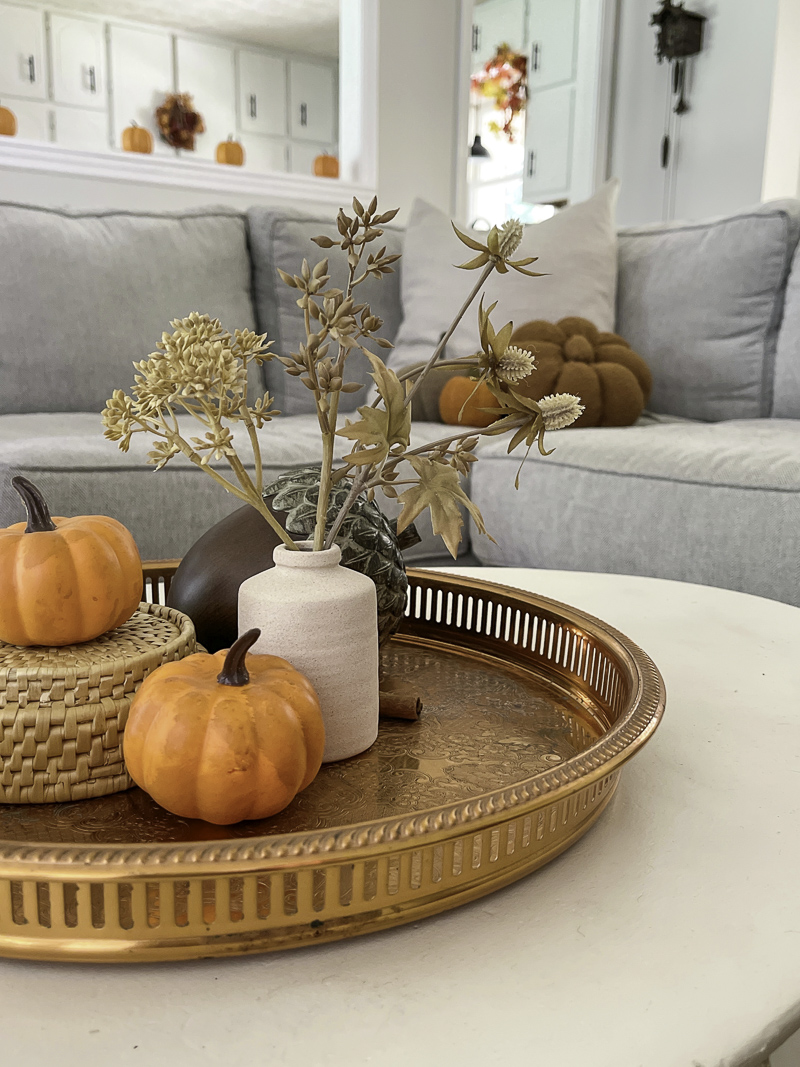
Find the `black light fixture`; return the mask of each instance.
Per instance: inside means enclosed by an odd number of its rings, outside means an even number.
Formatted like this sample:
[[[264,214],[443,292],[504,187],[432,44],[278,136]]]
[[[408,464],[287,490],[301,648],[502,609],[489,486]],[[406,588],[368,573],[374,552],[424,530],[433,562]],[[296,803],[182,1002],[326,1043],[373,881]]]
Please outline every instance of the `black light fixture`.
[[[469,155],[473,158],[491,158],[491,155],[487,148],[482,143],[481,136],[476,133],[472,145],[470,146]]]

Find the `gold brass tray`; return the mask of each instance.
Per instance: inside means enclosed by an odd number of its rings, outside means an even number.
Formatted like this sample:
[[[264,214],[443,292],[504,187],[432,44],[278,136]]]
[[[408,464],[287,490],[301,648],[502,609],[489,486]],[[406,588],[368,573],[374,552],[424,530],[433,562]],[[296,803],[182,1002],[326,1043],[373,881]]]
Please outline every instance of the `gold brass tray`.
[[[423,571],[410,571],[409,607],[403,629],[384,652],[385,667],[415,684],[425,705],[420,723],[383,720],[377,743],[360,757],[324,767],[315,782],[282,813],[268,820],[223,828],[170,816],[139,790],[69,804],[0,806],[0,955],[53,960],[159,960],[259,952],[334,940],[410,922],[478,898],[537,869],[574,843],[602,813],[616,789],[622,765],[651,737],[663,713],[666,691],[653,662],[625,637],[598,620],[555,601],[491,583]],[[175,563],[145,565],[148,598],[162,601]]]

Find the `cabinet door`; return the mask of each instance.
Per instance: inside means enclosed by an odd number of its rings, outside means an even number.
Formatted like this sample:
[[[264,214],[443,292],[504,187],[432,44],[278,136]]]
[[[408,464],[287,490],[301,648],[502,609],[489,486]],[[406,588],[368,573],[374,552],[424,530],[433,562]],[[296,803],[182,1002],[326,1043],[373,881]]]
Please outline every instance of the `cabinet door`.
[[[155,113],[156,109],[174,88],[172,36],[164,31],[152,31],[112,25],[109,31],[109,49],[111,69],[111,96],[112,144],[121,150],[123,130],[134,121],[140,126],[147,128],[153,136],[155,154],[174,155],[174,150],[160,139]]]
[[[529,89],[533,91],[553,85],[573,80],[575,76],[575,63],[577,46],[578,8],[579,0],[530,0],[528,18],[528,33],[530,44],[528,72]]]
[[[239,111],[239,129],[244,132],[281,136],[285,135],[287,126],[286,85],[286,65],[284,60],[255,52],[239,50],[237,55]]]
[[[299,61],[290,61],[290,133],[292,138],[304,141],[330,142],[335,140],[335,112],[336,90],[332,66]]]
[[[523,181],[523,201],[536,202],[547,198],[558,199],[568,194],[571,174],[572,135],[575,95],[574,86],[567,85],[535,93],[530,96],[527,107],[524,174]]]
[[[54,139],[57,144],[68,148],[92,151],[107,152],[110,148],[107,114],[96,110],[63,106],[54,106]]]
[[[44,102],[21,100],[7,100],[4,104],[15,114],[17,121],[17,138],[41,142],[51,142],[51,106]]]
[[[43,12],[28,8],[0,4],[0,95],[8,94],[29,99],[43,100],[47,98],[45,66],[45,33]]]
[[[243,133],[239,135],[239,139],[245,151],[245,160],[244,167],[250,171],[264,172],[287,172],[287,144],[285,140],[268,137],[258,134]]]
[[[179,92],[191,94],[195,108],[203,118],[205,132],[197,136],[194,154],[199,158],[215,159],[217,145],[236,131],[236,86],[234,50],[225,46],[186,39],[178,37],[176,41],[176,78]]]
[[[513,50],[520,51],[524,50],[524,0],[486,0],[486,2],[475,6],[473,16],[471,63],[473,72],[483,67],[496,52],[500,44],[507,43]]]
[[[58,104],[66,104],[105,109],[106,103],[105,40],[104,25],[98,22],[52,14],[50,18],[50,39],[53,85],[53,99]]]

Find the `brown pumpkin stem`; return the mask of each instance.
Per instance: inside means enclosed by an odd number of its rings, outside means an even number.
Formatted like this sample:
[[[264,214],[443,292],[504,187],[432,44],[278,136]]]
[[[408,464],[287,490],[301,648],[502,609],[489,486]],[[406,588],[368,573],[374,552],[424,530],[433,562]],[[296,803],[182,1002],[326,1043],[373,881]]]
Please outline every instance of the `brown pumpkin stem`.
[[[21,476],[15,476],[12,480],[12,486],[24,502],[28,519],[25,533],[48,532],[56,530],[57,528],[51,517],[49,508],[40,491],[32,482]]]
[[[218,684],[240,687],[247,685],[251,679],[245,665],[245,655],[262,634],[259,628],[253,628],[240,636],[227,653],[223,668],[217,678]]]

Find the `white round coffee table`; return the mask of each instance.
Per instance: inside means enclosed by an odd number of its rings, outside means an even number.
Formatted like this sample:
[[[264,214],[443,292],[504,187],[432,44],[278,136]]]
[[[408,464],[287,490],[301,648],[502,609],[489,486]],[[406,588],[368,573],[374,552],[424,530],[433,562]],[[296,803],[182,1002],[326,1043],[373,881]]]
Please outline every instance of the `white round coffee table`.
[[[0,1029],[4,1063],[41,1063],[57,1058],[62,1067],[94,1065],[240,1065],[425,1067],[429,1065],[575,1067],[755,1067],[800,1025],[800,609],[736,593],[654,579],[560,572],[484,569],[469,572],[570,602],[621,629],[652,656],[666,678],[667,712],[654,738],[624,771],[617,795],[597,825],[567,853],[537,873],[483,900],[417,924],[350,941],[266,956],[160,965],[82,966],[0,961]]]

